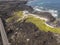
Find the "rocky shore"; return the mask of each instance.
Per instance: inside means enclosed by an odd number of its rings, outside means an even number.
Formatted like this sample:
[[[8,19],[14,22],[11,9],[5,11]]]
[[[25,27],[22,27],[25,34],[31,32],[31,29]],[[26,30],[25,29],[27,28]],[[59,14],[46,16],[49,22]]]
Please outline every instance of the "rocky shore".
[[[9,1],[11,2],[5,1],[7,2],[3,1],[0,3],[0,16],[5,17],[2,15],[5,15],[10,16],[13,11],[18,11],[19,10],[24,11],[25,10],[29,11],[29,13],[37,14],[38,15],[45,18],[49,19],[49,21],[53,21],[52,22],[56,20],[55,17],[53,17],[51,13],[47,12],[42,12],[34,11],[34,9],[30,6],[26,5],[27,1],[22,1],[22,4],[21,2]]]
[[[24,22],[21,23],[19,22],[13,25],[15,26],[14,30],[9,34],[10,33],[6,33],[8,34],[8,38],[11,44],[12,45],[59,45],[59,43],[57,43],[57,42],[53,34],[54,33],[48,32],[40,31],[34,24],[30,22],[28,23],[24,21]]]
[[[7,4],[6,3],[3,3],[3,4],[1,2],[2,6],[0,5],[0,16],[2,18],[6,30],[5,31],[6,31],[6,34],[7,34],[9,41],[9,42],[11,45],[59,45],[60,43],[57,43],[56,36],[54,35],[54,33],[50,32],[41,31],[37,26],[30,22],[25,22],[25,20],[22,21],[22,22],[18,22],[11,25],[9,26],[7,26],[8,25],[7,22],[4,21],[10,17],[12,17],[13,12],[15,12],[15,11],[23,11],[26,10],[29,11],[29,13],[31,13],[36,15],[38,15],[42,17],[49,19],[49,22],[54,22],[57,19],[52,16],[49,12],[34,12],[34,9],[31,6],[26,5],[27,2],[24,2],[23,4],[22,3],[14,3],[12,1],[13,5],[11,3],[7,3]],[[0,45],[4,45],[2,44],[2,41],[0,37]],[[0,36],[1,37],[1,35]],[[6,4],[6,5],[5,4]],[[13,23],[13,22],[12,22]],[[6,25],[7,24],[7,25]]]

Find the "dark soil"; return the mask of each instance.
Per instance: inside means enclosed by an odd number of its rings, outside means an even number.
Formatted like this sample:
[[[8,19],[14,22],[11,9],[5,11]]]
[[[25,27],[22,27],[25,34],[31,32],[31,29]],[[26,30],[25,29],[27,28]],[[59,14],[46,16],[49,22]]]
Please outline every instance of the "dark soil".
[[[10,26],[10,29],[7,33],[9,41],[11,44],[12,45],[58,45],[56,39],[53,34],[54,33],[49,32],[45,32],[38,29],[33,23],[29,22],[19,22],[17,23],[16,23]],[[12,29],[12,27],[13,27],[13,28]]]

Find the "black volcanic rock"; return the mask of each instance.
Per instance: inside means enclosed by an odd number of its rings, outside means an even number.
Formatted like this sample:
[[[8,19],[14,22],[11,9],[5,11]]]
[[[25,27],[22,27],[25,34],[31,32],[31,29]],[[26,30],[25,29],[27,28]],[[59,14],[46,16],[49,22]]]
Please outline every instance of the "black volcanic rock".
[[[2,11],[10,7],[14,7],[14,6],[22,4],[25,4],[29,1],[27,0],[0,0],[0,11]]]
[[[38,29],[38,27],[35,26],[35,25],[32,23],[31,22],[18,22],[18,23],[12,25],[12,26],[9,26],[14,28],[11,28],[11,31],[9,31],[10,33],[8,33],[8,39],[9,39],[9,41],[10,41],[11,45],[58,45],[57,42],[54,36],[53,33],[50,32],[45,32]],[[12,31],[12,32],[11,32]]]
[[[0,0],[0,10],[0,14],[3,13],[7,12],[9,10],[10,12],[11,8],[13,10],[14,9],[19,5],[25,4],[29,1],[27,0],[7,0],[9,1],[5,0],[1,0],[3,1]]]
[[[42,12],[36,11],[32,14],[36,14],[42,17],[47,18],[50,22],[54,22],[56,19],[57,18],[53,17],[51,13],[48,12],[44,12],[40,11]]]

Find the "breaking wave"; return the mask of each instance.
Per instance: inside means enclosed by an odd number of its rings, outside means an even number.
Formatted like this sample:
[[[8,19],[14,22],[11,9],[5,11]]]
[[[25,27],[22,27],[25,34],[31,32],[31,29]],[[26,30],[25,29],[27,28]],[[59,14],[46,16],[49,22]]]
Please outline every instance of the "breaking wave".
[[[41,7],[40,4],[44,4],[47,3],[47,2],[44,3],[44,2],[40,2],[40,0],[37,1],[37,0],[30,0],[30,1],[28,1],[27,5],[29,5],[32,6],[35,11],[42,11],[42,12],[48,12],[52,14],[52,16],[53,16],[55,17],[58,18],[59,13],[58,13],[58,10],[54,10],[54,9],[49,9],[45,7],[45,8],[43,6]],[[51,2],[48,2],[48,3],[51,3]],[[38,3],[38,6],[36,5]],[[38,2],[39,2],[39,3]],[[34,7],[35,6],[35,7]]]
[[[49,9],[44,9],[44,7],[40,7],[36,6],[32,8],[36,11],[44,12],[48,12],[52,14],[52,16],[56,17],[57,19],[58,15],[58,11],[57,10]]]

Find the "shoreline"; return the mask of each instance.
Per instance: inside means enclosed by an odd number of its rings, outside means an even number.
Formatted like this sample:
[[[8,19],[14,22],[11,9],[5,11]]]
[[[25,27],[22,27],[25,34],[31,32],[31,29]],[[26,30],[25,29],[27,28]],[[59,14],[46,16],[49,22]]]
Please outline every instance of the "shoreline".
[[[49,22],[48,25],[51,25],[52,24],[53,27],[58,27],[58,28],[60,27],[60,20],[59,20],[60,18],[59,19],[57,15],[59,15],[57,14],[58,12],[56,10],[42,10],[42,9],[41,10],[37,8],[35,9],[32,6],[33,10],[31,14],[38,15],[39,17],[42,17],[48,19]],[[56,23],[54,23],[55,21]],[[36,9],[37,9],[37,10]],[[51,23],[51,24],[50,23]]]
[[[29,13],[27,15],[25,11],[23,11],[23,14],[25,18],[29,16],[29,15],[34,17],[37,18],[42,19],[40,20],[45,20],[45,23],[44,24],[52,28],[54,28],[54,27],[46,23],[46,22],[49,20],[43,17],[41,17],[37,15]]]

